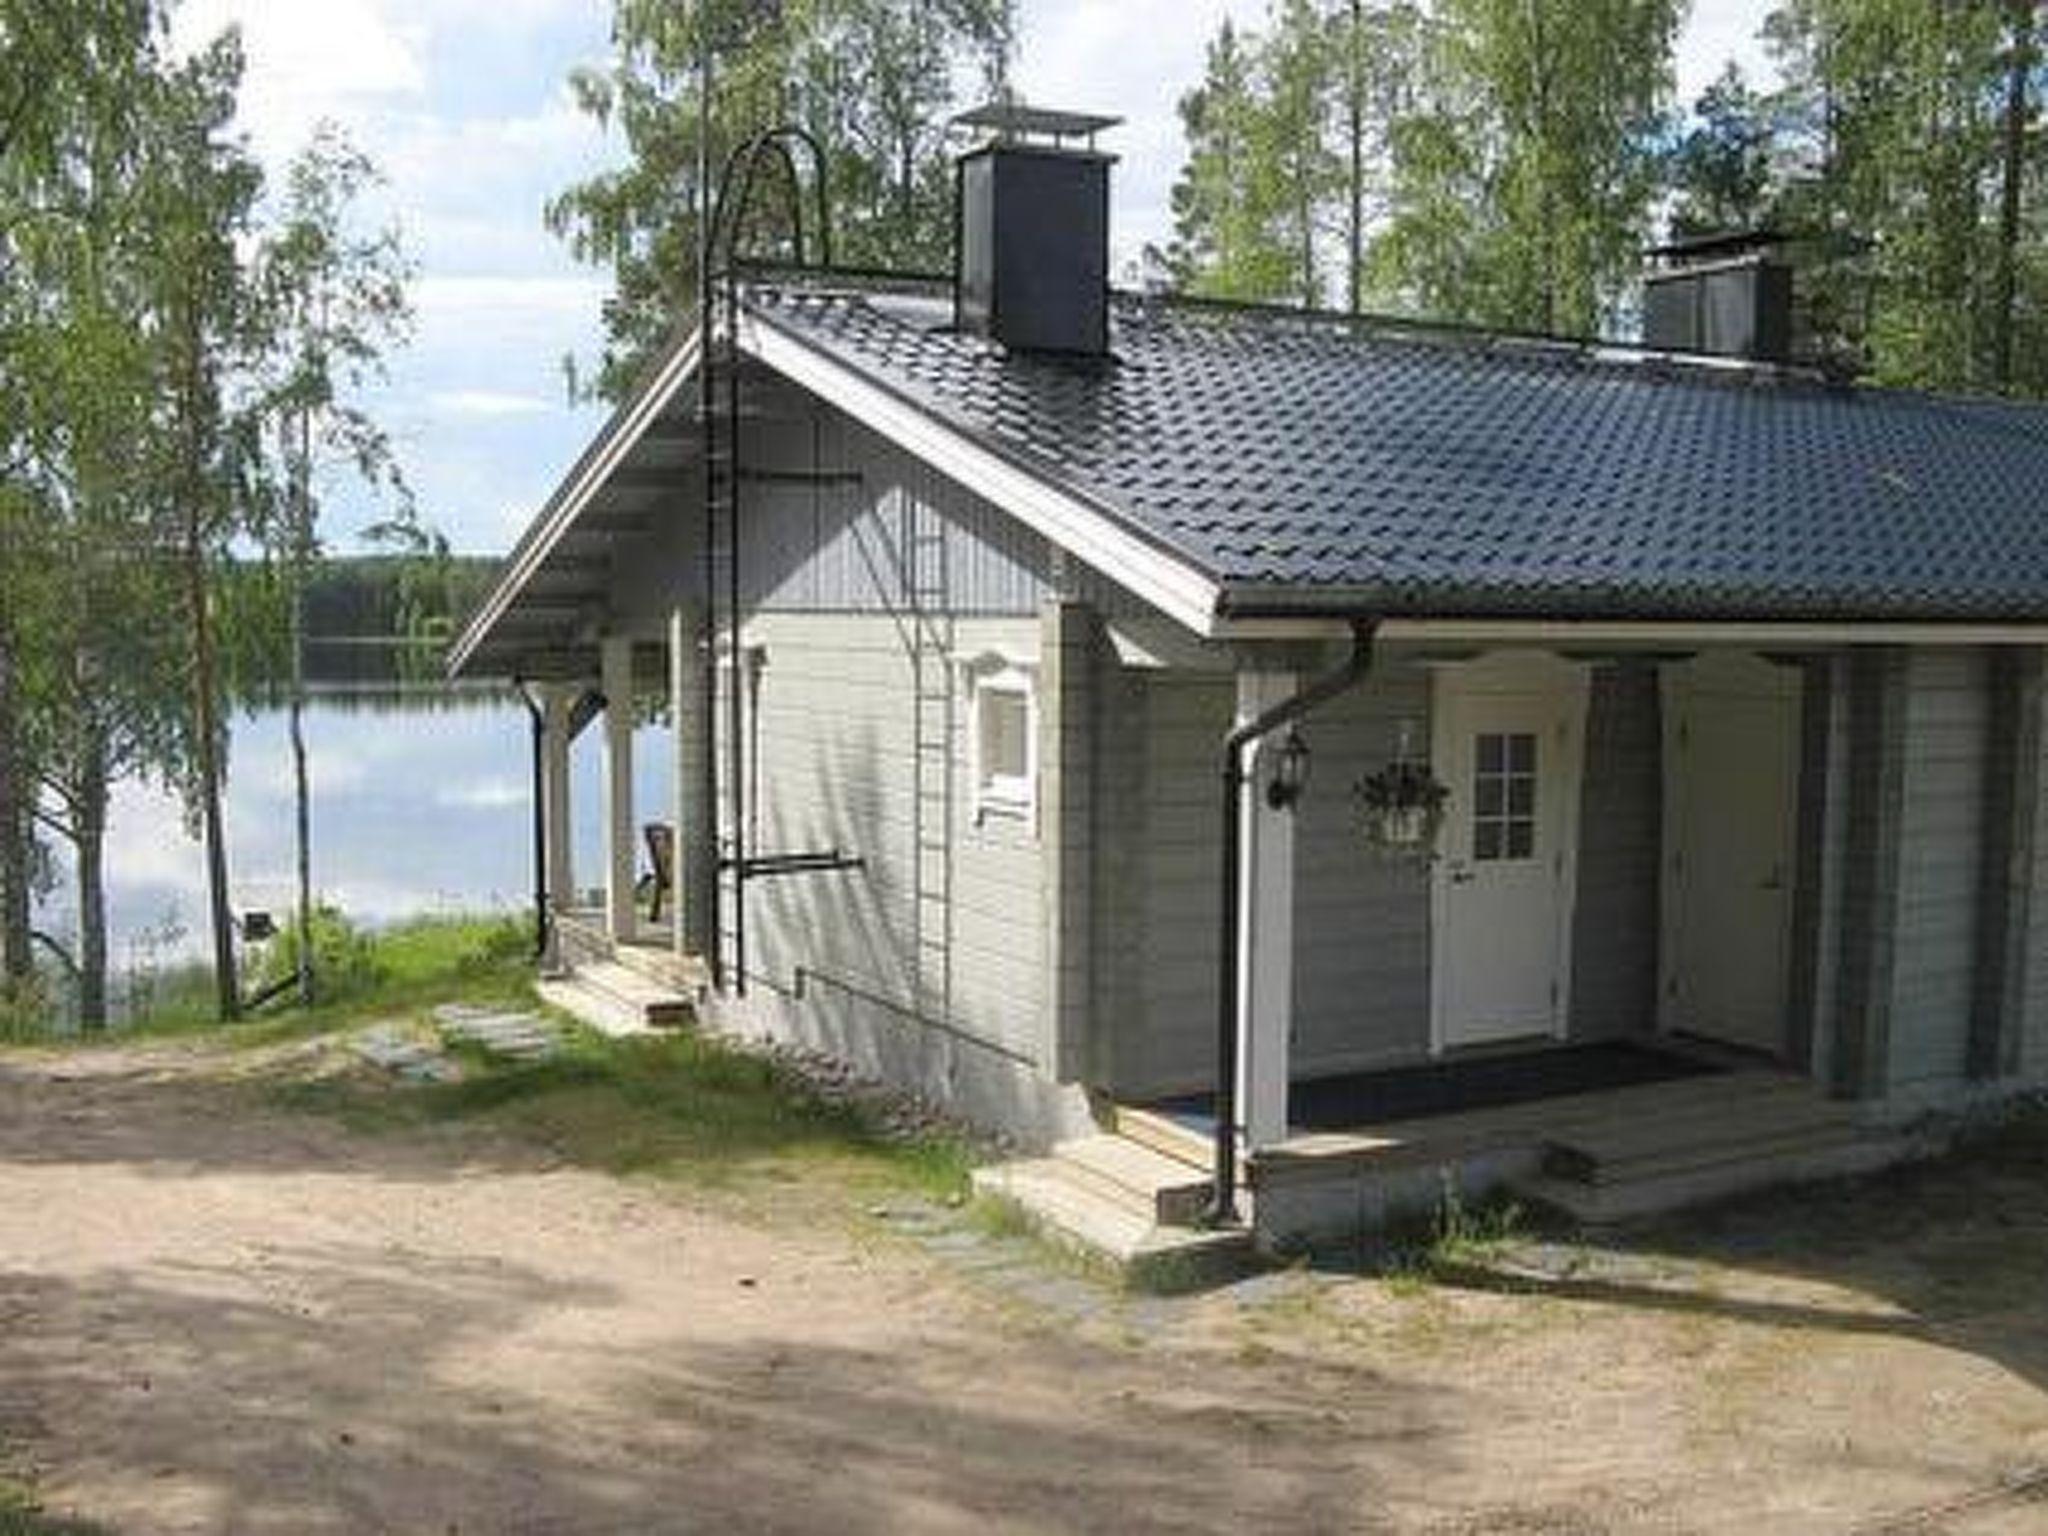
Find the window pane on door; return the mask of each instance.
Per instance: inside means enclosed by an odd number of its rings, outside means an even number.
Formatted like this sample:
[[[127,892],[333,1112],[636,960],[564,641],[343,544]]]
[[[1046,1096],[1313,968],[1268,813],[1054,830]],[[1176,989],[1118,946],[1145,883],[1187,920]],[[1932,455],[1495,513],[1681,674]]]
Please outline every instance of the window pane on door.
[[[1530,732],[1481,732],[1475,737],[1472,843],[1474,861],[1524,860],[1536,855],[1535,823],[1537,756],[1537,736]]]

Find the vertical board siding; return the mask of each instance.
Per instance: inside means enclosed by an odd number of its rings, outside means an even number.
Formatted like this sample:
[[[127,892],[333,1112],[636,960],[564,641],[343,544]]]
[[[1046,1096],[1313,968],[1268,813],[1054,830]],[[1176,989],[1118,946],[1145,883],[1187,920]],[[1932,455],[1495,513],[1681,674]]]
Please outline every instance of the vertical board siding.
[[[1663,777],[1659,684],[1656,667],[1646,662],[1599,665],[1592,674],[1586,735],[1571,974],[1570,1032],[1573,1038],[1591,1040],[1640,1035],[1654,1030],[1656,1016]]]
[[[1922,649],[1912,652],[1907,665],[1891,1008],[1889,1076],[1890,1091],[1939,1089],[1959,1084],[1967,1078],[1969,1034],[1974,992],[1989,693],[1987,661],[1980,651]]]
[[[742,535],[744,600],[754,611],[901,612],[909,583],[906,565],[911,516],[919,508],[938,513],[943,525],[947,609],[956,616],[1032,615],[1048,592],[1051,555],[1047,541],[946,476],[836,413],[821,411],[815,422],[755,428],[749,435],[745,461],[752,468],[857,475],[813,484],[755,483],[743,487],[744,526]]]

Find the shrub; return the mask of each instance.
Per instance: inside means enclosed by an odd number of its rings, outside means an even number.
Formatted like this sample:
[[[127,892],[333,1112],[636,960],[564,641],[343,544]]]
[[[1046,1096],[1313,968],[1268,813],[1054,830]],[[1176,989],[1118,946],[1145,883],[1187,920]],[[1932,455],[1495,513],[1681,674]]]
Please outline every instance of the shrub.
[[[340,1002],[372,992],[385,979],[386,969],[373,936],[357,928],[339,909],[323,903],[315,906],[311,920],[312,954],[316,998],[323,1003]],[[299,934],[296,919],[288,919],[263,959],[259,972],[259,986],[267,987],[294,975],[298,966]]]

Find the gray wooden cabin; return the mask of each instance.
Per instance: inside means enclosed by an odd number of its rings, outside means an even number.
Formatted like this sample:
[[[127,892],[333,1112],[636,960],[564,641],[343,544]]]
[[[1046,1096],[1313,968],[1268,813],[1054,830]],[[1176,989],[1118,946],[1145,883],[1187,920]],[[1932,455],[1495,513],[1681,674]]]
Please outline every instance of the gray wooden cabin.
[[[629,1020],[682,990],[716,1027],[807,1043],[1054,1155],[1016,1168],[1002,1187],[1116,1247],[1157,1242],[1155,1223],[1243,1217],[1274,1243],[1357,1226],[1442,1184],[1507,1179],[1593,1217],[1884,1161],[1916,1116],[2048,1083],[2048,843],[2042,842],[2042,663],[2048,632],[2048,416],[2036,408],[1853,388],[1755,357],[1591,345],[1109,293],[1100,280],[1105,224],[1078,217],[1016,254],[1002,231],[1049,177],[1107,214],[1104,158],[1012,136],[998,142],[957,282],[736,270],[727,323],[677,341],[562,482],[454,652],[455,671],[520,679],[539,701],[540,799],[556,959],[595,1016]],[[567,848],[569,737],[599,717],[607,742],[605,903],[584,910]],[[1399,765],[1447,792],[1423,847],[1375,846],[1356,786]],[[632,700],[667,696],[679,770],[669,804],[632,803]],[[634,900],[642,823],[674,824],[680,864],[663,923]],[[1777,284],[1738,285],[1769,259],[1745,254],[1677,272],[1739,302],[1772,303]],[[1331,696],[1234,754],[1246,782],[1225,790],[1226,735],[1314,689]],[[1238,817],[1236,862],[1225,863],[1224,805]]]

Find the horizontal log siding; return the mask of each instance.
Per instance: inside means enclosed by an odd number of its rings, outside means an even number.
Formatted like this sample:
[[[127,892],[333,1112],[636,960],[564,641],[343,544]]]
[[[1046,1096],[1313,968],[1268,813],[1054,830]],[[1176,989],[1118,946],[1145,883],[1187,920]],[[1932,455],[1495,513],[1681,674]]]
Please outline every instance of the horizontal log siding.
[[[778,989],[795,990],[798,968],[830,978],[816,993],[821,1007],[855,1007],[842,994],[855,989],[881,1001],[907,1027],[917,1012],[915,697],[909,640],[890,616],[775,613],[756,616],[748,637],[766,651],[760,689],[757,851],[800,851],[839,847],[867,861],[859,871],[757,880],[748,885],[752,968]],[[943,941],[951,955],[951,1007],[930,1036],[941,1047],[949,1030],[1045,1065],[1047,966],[1042,850],[1036,827],[1008,820],[974,826],[966,768],[965,701],[955,707],[951,904]],[[1020,620],[1012,643],[1025,655],[1036,650],[1037,621]]]
[[[1217,751],[1232,716],[1232,686],[1228,680],[1154,672],[1143,676],[1142,744],[1143,836],[1136,853],[1144,884],[1133,1015],[1118,1022],[1117,1090],[1134,1095],[1210,1085],[1213,1075],[1216,947],[1220,905],[1217,871]]]
[[[1913,650],[1907,663],[1895,929],[1891,983],[1888,1082],[1892,1094],[1940,1093],[1966,1079],[1975,972],[1989,683],[1986,657],[1976,650]]]
[[[1390,761],[1400,749],[1404,723],[1413,755],[1427,756],[1430,740],[1430,685],[1427,671],[1411,662],[1386,660],[1360,688],[1333,701],[1301,727],[1313,751],[1311,789],[1296,811],[1295,1001],[1292,1042],[1295,1078],[1414,1059],[1427,1052],[1429,1020],[1429,878],[1426,866],[1379,857],[1368,848],[1359,831],[1353,788],[1361,777]]]
[[[1640,1035],[1655,1030],[1658,963],[1662,793],[1662,751],[1658,676],[1654,664],[1629,662],[1597,666],[1591,677],[1583,777],[1569,1024],[1573,1039],[1597,1040]]]
[[[1376,858],[1359,837],[1351,786],[1397,753],[1406,724],[1411,750],[1425,753],[1430,739],[1430,678],[1425,667],[1397,658],[1384,662],[1361,688],[1328,704],[1301,728],[1313,751],[1312,782],[1298,814],[1292,1072],[1296,1078],[1422,1060],[1428,1052],[1430,1000],[1429,874],[1426,867]],[[1216,753],[1231,710],[1228,682],[1163,672],[1125,683],[1143,704],[1123,712],[1143,751],[1129,752],[1144,793],[1123,797],[1117,837],[1123,869],[1103,872],[1124,928],[1098,928],[1102,942],[1142,959],[1141,978],[1121,992],[1108,980],[1097,991],[1121,1011],[1113,1081],[1126,1094],[1206,1086],[1213,1075],[1214,975],[1218,906]],[[1654,1023],[1661,770],[1655,675],[1647,666],[1616,666],[1596,673],[1589,730],[1585,822],[1575,934],[1573,1034],[1596,1039],[1639,1033]]]

